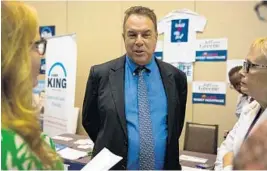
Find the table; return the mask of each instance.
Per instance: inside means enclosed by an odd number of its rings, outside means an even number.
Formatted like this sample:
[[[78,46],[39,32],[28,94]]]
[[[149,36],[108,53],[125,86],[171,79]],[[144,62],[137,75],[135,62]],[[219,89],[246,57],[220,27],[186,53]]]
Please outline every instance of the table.
[[[55,143],[58,144],[66,145],[67,147],[75,149],[81,151],[86,151],[84,152],[92,151],[92,149],[83,149],[77,148],[77,144],[74,144],[74,142],[80,139],[86,139],[90,138],[88,136],[71,134],[62,134],[58,136],[74,138],[72,139],[74,140],[66,141],[54,139],[52,138]],[[86,157],[76,160],[72,160],[64,159],[64,164],[65,164],[69,165],[68,170],[81,170],[91,159],[90,155]],[[186,155],[190,156],[204,158],[209,160],[205,163],[209,165],[214,165],[214,164],[216,160],[216,155],[211,154],[203,153],[188,151],[180,151],[180,155]],[[200,163],[190,161],[180,160],[180,164],[183,166],[195,168],[197,164],[202,164]]]
[[[204,164],[212,165],[214,168],[214,164],[216,160],[216,155],[212,154],[202,153],[190,151],[180,151],[180,155],[186,155],[190,156],[203,158],[208,159],[206,163]],[[183,166],[185,166],[195,168],[197,164],[202,164],[200,163],[190,161],[180,160],[180,164]]]
[[[58,136],[73,138],[72,140],[68,141],[59,140],[55,139],[52,138],[55,143],[58,144],[64,145],[70,148],[81,151],[88,152],[92,151],[92,149],[81,149],[76,147],[79,145],[75,144],[74,143],[74,142],[80,139],[87,139],[90,137],[82,135],[68,134],[62,134]],[[75,160],[72,160],[64,159],[64,164],[68,165],[68,170],[81,170],[91,159],[91,157],[89,156]]]

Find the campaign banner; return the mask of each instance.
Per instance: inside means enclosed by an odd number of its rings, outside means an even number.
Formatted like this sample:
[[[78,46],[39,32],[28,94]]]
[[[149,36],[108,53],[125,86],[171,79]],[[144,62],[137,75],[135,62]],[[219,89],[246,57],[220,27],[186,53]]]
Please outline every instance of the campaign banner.
[[[68,119],[71,111],[73,111],[74,105],[75,94],[76,72],[77,57],[77,53],[76,34],[71,34],[73,35],[68,35],[49,38],[47,39],[46,62],[46,84],[45,88],[46,96],[44,117],[44,121],[43,125],[45,133],[52,137],[67,132]]]
[[[193,63],[185,63],[180,62],[176,63],[171,63],[171,64],[185,73],[187,78],[187,82],[192,82],[193,80]]]
[[[226,38],[223,38],[219,39],[204,39],[196,40],[196,61],[211,62],[215,62],[226,61],[228,53],[227,52],[228,45],[227,40]]]
[[[209,104],[220,105],[224,105],[226,104],[225,100],[226,94],[226,83],[224,82],[205,82],[195,81],[197,82],[193,82],[193,92],[192,103],[195,104]]]

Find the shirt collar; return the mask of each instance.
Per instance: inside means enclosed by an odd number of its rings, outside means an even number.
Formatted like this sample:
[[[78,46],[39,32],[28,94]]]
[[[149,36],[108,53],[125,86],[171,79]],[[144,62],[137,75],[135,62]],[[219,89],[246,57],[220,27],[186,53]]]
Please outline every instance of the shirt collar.
[[[132,73],[134,73],[134,72],[138,66],[130,57],[126,55],[126,63],[129,67]],[[155,69],[156,65],[155,57],[153,56],[150,62],[151,63],[149,63],[146,65],[144,66],[151,71],[153,71]]]

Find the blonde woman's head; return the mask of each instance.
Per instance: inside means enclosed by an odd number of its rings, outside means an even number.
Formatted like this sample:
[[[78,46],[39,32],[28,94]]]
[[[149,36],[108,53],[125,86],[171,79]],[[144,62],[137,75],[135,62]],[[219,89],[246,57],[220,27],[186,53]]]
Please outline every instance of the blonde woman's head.
[[[2,118],[1,122],[3,127],[12,130],[20,135],[29,145],[32,150],[47,167],[52,166],[56,156],[55,152],[48,148],[48,146],[40,139],[40,128],[35,109],[32,106],[32,89],[35,84],[36,86],[40,63],[40,55],[36,46],[36,43],[39,39],[37,14],[35,10],[22,2],[10,1],[1,1],[1,59],[1,72],[2,70],[1,79],[2,83],[1,90],[1,101],[2,109],[1,114]]]
[[[34,43],[39,40],[38,27],[38,22],[37,15],[35,9],[20,2],[11,2],[3,1],[2,4],[2,15],[1,22],[2,28],[1,32],[2,36],[2,45],[1,49],[2,55],[2,79],[17,80],[16,77],[27,77],[30,73],[32,76],[32,83],[34,87],[37,83],[37,77],[39,73],[40,59],[40,55],[38,52]],[[24,71],[21,73],[16,71]],[[13,84],[9,80],[9,84]],[[21,57],[24,56],[24,58]]]
[[[250,47],[248,55],[247,55],[245,64],[241,73],[242,74],[241,85],[241,91],[247,94],[252,97],[261,104],[262,107],[267,107],[267,37],[262,37],[264,38],[259,38],[254,41]]]

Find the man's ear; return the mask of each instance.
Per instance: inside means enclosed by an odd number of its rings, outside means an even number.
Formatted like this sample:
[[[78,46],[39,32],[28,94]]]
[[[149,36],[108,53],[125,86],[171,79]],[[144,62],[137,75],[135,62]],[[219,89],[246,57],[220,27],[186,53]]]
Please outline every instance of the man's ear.
[[[125,39],[125,34],[123,32],[122,35],[123,39]]]

